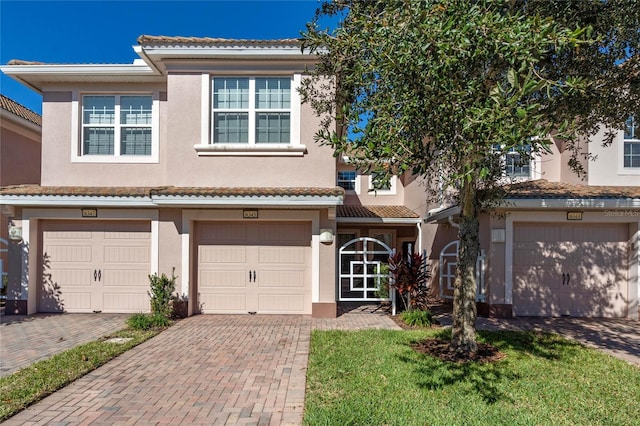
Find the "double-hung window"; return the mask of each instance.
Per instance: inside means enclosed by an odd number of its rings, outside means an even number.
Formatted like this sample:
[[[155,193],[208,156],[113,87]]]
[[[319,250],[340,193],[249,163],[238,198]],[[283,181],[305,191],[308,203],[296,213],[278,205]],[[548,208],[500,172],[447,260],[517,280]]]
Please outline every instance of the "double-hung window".
[[[154,105],[153,96],[144,94],[116,95],[90,94],[82,96],[81,103],[81,136],[78,148],[79,156],[87,160],[112,158],[114,162],[127,158],[133,161],[149,161],[156,150],[154,141],[157,137],[154,133]]]
[[[497,158],[499,160],[504,176],[511,178],[522,179],[527,179],[531,177],[532,168],[531,145],[524,145],[520,151],[516,150],[514,147],[507,149],[502,145],[495,145],[493,148],[494,152],[499,155]]]
[[[342,188],[346,190],[352,191],[356,190],[356,179],[357,173],[354,171],[337,171],[337,185]]]
[[[530,156],[531,146],[525,146],[522,154],[515,150],[515,148],[511,148],[505,155],[505,174],[510,177],[519,178],[529,178],[531,175],[531,160]]]
[[[292,90],[290,77],[262,77],[258,78],[238,77],[215,77],[213,81],[213,125],[212,140],[214,144],[289,144],[291,140],[291,98]]]
[[[632,116],[628,118],[625,124],[623,158],[623,168],[640,168],[640,120],[638,120]]]

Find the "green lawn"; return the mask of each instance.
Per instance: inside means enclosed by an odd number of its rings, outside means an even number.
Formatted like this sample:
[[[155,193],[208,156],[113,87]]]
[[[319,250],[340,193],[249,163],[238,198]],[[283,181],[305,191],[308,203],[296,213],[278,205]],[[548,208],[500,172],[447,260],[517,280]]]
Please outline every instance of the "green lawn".
[[[498,347],[507,356],[498,362],[486,364],[452,364],[414,351],[410,346],[428,336],[448,337],[445,330],[405,330],[401,331],[371,330],[352,332],[315,330],[312,335],[304,422],[308,425],[597,425],[640,425],[640,369],[597,351],[553,335],[530,332],[479,332],[480,340]]]

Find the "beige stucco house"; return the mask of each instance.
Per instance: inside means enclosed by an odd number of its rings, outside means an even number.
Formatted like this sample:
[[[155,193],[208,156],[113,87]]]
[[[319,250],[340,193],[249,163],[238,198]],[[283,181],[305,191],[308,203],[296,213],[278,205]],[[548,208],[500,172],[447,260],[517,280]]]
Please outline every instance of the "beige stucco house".
[[[127,65],[58,65],[13,61],[0,70],[43,95],[42,178],[38,185],[5,186],[0,192],[0,201],[23,238],[10,247],[24,268],[11,279],[7,313],[62,312],[138,312],[148,310],[148,274],[176,272],[178,293],[188,302],[188,313],[284,313],[335,316],[338,291],[336,284],[336,255],[341,231],[357,237],[379,236],[392,248],[399,244],[418,244],[423,207],[406,193],[401,178],[379,194],[369,194],[365,177],[349,172],[346,182],[330,149],[313,142],[318,120],[310,106],[301,103],[297,88],[315,57],[303,53],[297,40],[274,41],[142,36],[134,49],[140,58]],[[355,281],[373,283],[361,266]],[[363,288],[353,298],[374,297]]]
[[[301,51],[298,40],[250,40],[141,36],[133,50],[140,56],[131,64],[59,65],[13,61],[0,70],[43,94],[42,179],[38,185],[3,186],[0,190],[0,202],[23,238],[10,244],[10,254],[23,268],[11,278],[7,313],[60,312],[147,312],[149,273],[177,274],[177,290],[192,313],[256,313],[309,314],[318,317],[334,317],[340,301],[381,300],[376,290],[381,278],[381,266],[392,250],[425,252],[432,274],[431,289],[445,299],[450,298],[456,251],[456,206],[427,203],[425,180],[412,176],[398,176],[373,192],[375,175],[362,175],[343,157],[335,158],[331,149],[313,141],[320,122],[309,105],[301,103],[297,89],[315,58]],[[522,166],[506,158],[506,174],[519,177],[506,208],[482,218],[482,258],[478,265],[478,302],[482,313],[500,315],[638,316],[640,197],[640,170],[637,133],[620,136],[605,154],[613,158],[588,164],[589,180],[584,183],[569,173],[561,143],[554,153]]]

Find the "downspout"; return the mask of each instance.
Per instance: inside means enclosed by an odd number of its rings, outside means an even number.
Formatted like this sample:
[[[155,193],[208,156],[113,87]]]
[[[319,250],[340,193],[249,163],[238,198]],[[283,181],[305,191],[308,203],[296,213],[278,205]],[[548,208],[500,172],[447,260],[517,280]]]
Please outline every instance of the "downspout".
[[[456,228],[460,228],[460,224],[457,223],[453,221],[453,216],[448,216],[448,220],[451,225]]]

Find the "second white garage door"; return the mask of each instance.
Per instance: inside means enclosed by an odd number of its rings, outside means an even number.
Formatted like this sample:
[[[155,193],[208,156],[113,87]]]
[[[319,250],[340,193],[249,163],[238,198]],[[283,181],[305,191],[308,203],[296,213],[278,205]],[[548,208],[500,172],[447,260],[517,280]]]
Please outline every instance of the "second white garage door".
[[[513,279],[513,314],[520,316],[560,316],[565,315],[581,317],[626,317],[628,310],[628,265],[629,229],[627,224],[576,224],[516,223],[514,228]]]
[[[310,286],[311,262],[311,224],[306,222],[200,222],[196,226],[197,278],[199,308],[202,313],[232,313],[311,314],[311,290]]]

